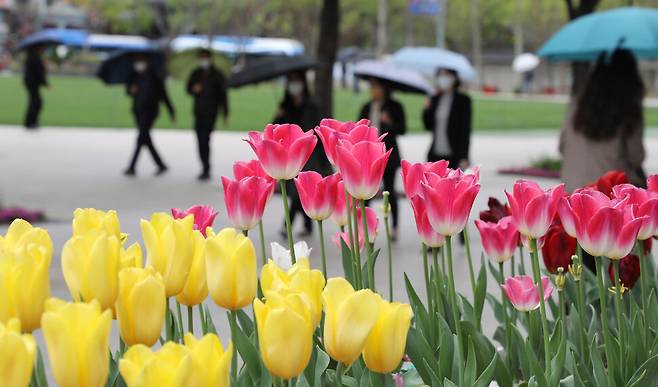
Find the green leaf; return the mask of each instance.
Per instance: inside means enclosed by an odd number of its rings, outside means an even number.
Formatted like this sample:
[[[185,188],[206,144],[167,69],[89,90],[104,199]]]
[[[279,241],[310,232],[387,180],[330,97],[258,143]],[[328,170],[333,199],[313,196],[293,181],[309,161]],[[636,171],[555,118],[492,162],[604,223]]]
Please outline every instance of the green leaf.
[[[238,351],[250,376],[254,380],[258,380],[261,375],[261,359],[257,348],[253,341],[249,339],[241,329],[237,327],[235,334],[235,341],[236,339],[235,347]]]
[[[249,315],[242,309],[241,309],[237,311],[237,318],[241,328],[245,334],[248,337],[252,335],[254,331],[254,323]]]
[[[365,259],[362,266],[362,274],[363,284],[364,288],[369,288],[368,275],[368,268],[367,259]],[[372,258],[373,272],[376,265],[378,256],[379,256],[380,249],[377,249],[373,251],[371,255]]]
[[[561,379],[561,376],[563,372],[566,354],[567,340],[564,336],[560,334],[560,340],[558,349],[556,354],[551,361],[551,373],[549,377],[549,382],[551,386],[556,386]],[[556,326],[556,330],[561,328],[562,320]]]
[[[645,380],[656,380],[656,374],[658,371],[658,353],[644,362],[634,373],[631,377],[626,385],[628,387],[636,387],[642,385],[639,383]]]
[[[590,345],[590,351],[591,367],[593,371],[593,374],[596,385],[602,387],[608,387],[606,372],[598,349],[595,340],[592,340],[592,342]]]
[[[493,379],[499,359],[497,352],[493,359],[485,369],[480,375],[475,382],[473,386],[476,387],[488,387]]]
[[[205,319],[206,323],[205,332],[210,333],[217,334],[216,328],[211,315],[209,307],[206,305],[204,305],[205,311],[204,316],[205,314],[206,321]]]
[[[472,341],[468,339],[468,353],[464,373],[464,377],[463,384],[469,386],[473,386],[476,378],[477,366],[477,362],[475,354],[475,350],[474,350]]]
[[[457,387],[457,385],[449,379],[448,378],[444,378],[443,386],[446,387]]]
[[[430,370],[428,365],[437,363],[434,357],[434,353],[424,337],[418,333],[418,330],[412,326],[409,331],[407,337],[406,351],[425,383],[430,384],[432,383],[431,374],[437,372],[434,370]],[[352,368],[354,372],[354,364]]]
[[[487,292],[487,275],[483,259],[481,261],[481,265],[476,284],[473,307],[475,316],[477,322],[476,326],[480,327],[481,319],[485,300]]]
[[[549,387],[548,382],[544,373],[544,368],[540,365],[535,353],[536,348],[534,348],[528,341],[526,344],[526,357],[528,358],[529,362],[533,375],[534,380],[538,387]]]
[[[354,261],[351,249],[347,245],[341,237],[341,253],[344,276],[351,285],[356,288],[356,284],[354,278]]]

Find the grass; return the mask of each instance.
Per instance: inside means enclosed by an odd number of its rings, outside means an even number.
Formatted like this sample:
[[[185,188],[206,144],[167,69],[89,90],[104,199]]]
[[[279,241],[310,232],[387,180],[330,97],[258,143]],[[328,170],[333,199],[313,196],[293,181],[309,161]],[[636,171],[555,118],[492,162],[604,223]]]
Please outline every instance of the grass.
[[[45,126],[86,127],[105,127],[132,128],[134,124],[130,112],[130,102],[122,86],[107,87],[95,78],[59,76],[51,76],[51,87],[43,91],[44,107],[40,123]],[[489,130],[557,129],[561,126],[565,110],[564,104],[552,102],[530,101],[508,101],[493,97],[474,96],[474,129],[478,131]],[[278,83],[269,83],[230,91],[231,116],[228,125],[218,124],[222,129],[241,131],[259,130],[272,118],[283,91]],[[0,124],[21,125],[27,98],[19,76],[5,76],[0,78]],[[167,87],[177,112],[177,122],[172,124],[162,108],[156,127],[186,129],[192,127],[191,100],[185,93],[183,82],[169,81]],[[335,110],[337,119],[348,120],[356,119],[361,106],[368,98],[367,91],[357,95],[349,91],[338,89],[335,94]],[[420,114],[425,98],[416,95],[398,94],[407,114],[407,124],[411,132],[422,131]],[[646,112],[647,126],[658,126],[658,109],[648,108]]]

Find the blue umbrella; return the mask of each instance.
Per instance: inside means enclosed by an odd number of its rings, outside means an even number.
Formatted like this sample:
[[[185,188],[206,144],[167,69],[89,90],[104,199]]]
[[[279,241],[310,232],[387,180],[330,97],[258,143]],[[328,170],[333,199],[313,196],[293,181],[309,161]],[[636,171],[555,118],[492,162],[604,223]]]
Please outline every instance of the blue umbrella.
[[[88,32],[83,30],[55,28],[44,29],[29,35],[20,41],[17,48],[20,50],[36,45],[57,44],[61,44],[71,46],[83,46],[88,36]]]
[[[538,51],[538,55],[552,61],[595,61],[601,53],[610,53],[618,48],[628,49],[639,58],[650,59],[658,58],[658,10],[654,9],[635,7],[628,7],[599,12],[578,18],[564,26],[547,41]]]

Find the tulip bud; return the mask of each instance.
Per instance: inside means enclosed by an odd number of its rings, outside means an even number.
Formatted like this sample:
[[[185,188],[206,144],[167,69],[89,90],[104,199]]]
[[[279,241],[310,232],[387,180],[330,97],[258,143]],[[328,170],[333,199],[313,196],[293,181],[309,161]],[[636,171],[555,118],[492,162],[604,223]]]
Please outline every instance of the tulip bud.
[[[74,218],[72,224],[73,236],[83,235],[84,234],[91,231],[103,231],[109,235],[115,236],[118,240],[122,240],[120,229],[120,225],[117,213],[113,210],[107,211],[107,212],[91,208],[77,208],[74,212]]]
[[[128,387],[183,386],[193,386],[185,382],[190,371],[189,363],[186,360],[190,353],[190,349],[182,345],[170,341],[166,343],[156,352],[152,352],[147,346],[139,344],[128,349],[119,363],[119,371],[125,382]]]
[[[18,318],[23,332],[31,332],[40,327],[40,323],[45,301],[50,295],[49,271],[52,254],[52,242],[46,230],[32,227],[29,223],[21,219],[17,219],[11,223],[5,236],[0,236],[0,294],[4,295],[0,304],[0,322],[7,322],[13,318]]]
[[[72,298],[77,301],[85,301],[98,300],[102,309],[109,309],[113,311],[118,289],[118,273],[121,247],[120,242],[115,235],[111,235],[101,230],[92,230],[75,235],[64,244],[61,261],[64,278]]]
[[[122,339],[129,346],[140,344],[151,346],[157,342],[162,329],[166,308],[165,287],[161,275],[151,266],[144,269],[140,268],[125,268],[119,274],[119,292],[116,304],[117,318]]]
[[[556,285],[557,289],[559,292],[563,291],[566,281],[566,277],[564,273],[564,268],[562,267],[558,267],[557,270],[557,274],[555,280]]]
[[[229,344],[228,348],[225,351],[218,337],[214,334],[208,334],[198,341],[192,334],[187,333],[184,338],[185,346],[190,349],[190,353],[187,357],[188,373],[186,380],[186,385],[200,387],[226,387],[230,386],[230,381],[229,370],[232,357],[233,345]]]
[[[575,281],[580,281],[583,269],[583,267],[581,264],[577,255],[573,255],[571,258],[573,263],[569,265],[569,272],[573,277]]]
[[[413,315],[411,308],[408,304],[391,303],[381,299],[380,311],[376,322],[366,342],[363,353],[363,357],[367,367],[372,371],[379,373],[390,373],[396,369],[402,360],[405,353],[407,335]]]
[[[199,230],[194,232],[194,250],[191,268],[184,287],[181,293],[176,296],[177,301],[182,304],[189,306],[197,305],[201,303],[206,299],[208,292],[206,277],[206,265],[205,250],[206,240]]]
[[[193,253],[193,216],[189,215],[182,219],[174,219],[166,213],[154,213],[149,221],[141,220],[141,227],[144,241],[147,251],[147,266],[152,265],[162,276],[165,284],[167,297],[175,296],[183,290],[192,263]]]
[[[367,339],[377,320],[382,298],[368,289],[356,291],[344,278],[330,278],[322,294],[325,315],[324,336],[325,346],[330,356],[334,359],[348,365],[354,362],[363,350]]]
[[[141,246],[137,243],[134,243],[126,249],[122,247],[120,251],[119,270],[126,268],[131,267],[141,268],[143,259]]]
[[[255,248],[251,240],[233,228],[225,228],[215,235],[210,232],[206,245],[206,261],[207,285],[211,296],[217,305],[230,310],[237,310],[249,305],[255,296],[257,288],[257,269]]]
[[[108,348],[112,314],[110,310],[101,311],[101,305],[95,300],[89,303],[68,303],[58,299],[52,298],[46,301],[45,312],[42,318],[42,326],[51,366],[55,381],[62,387],[77,387],[82,386],[99,387],[104,386],[107,380],[109,368],[109,352]]]
[[[386,218],[390,215],[391,211],[390,200],[390,192],[388,191],[383,191],[382,196],[383,194],[383,200],[382,211],[384,218]]]
[[[35,353],[36,345],[32,336],[28,334],[21,335],[20,331],[20,321],[15,318],[8,321],[6,325],[0,322],[0,369],[2,373],[3,384],[15,387],[26,387],[29,385],[35,358]]]
[[[259,335],[258,334],[260,351],[263,361],[272,375],[285,379],[289,379],[300,375],[308,365],[313,349],[313,336],[314,328],[307,302],[298,294],[291,294],[283,295],[277,292],[266,292],[267,303],[264,303],[256,299],[253,304]]]

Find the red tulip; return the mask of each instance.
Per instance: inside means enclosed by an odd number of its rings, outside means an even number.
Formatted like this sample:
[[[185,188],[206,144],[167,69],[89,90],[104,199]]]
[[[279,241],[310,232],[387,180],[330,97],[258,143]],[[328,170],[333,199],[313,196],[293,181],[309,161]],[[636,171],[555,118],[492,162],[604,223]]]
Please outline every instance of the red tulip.
[[[262,133],[253,131],[249,133],[249,138],[246,140],[255,152],[263,168],[267,173],[271,177],[278,180],[288,180],[294,178],[299,173],[306,163],[312,152],[317,142],[317,138],[312,131],[304,132],[298,125],[290,124],[284,124],[280,125],[272,124],[268,124]]]
[[[489,197],[488,202],[488,209],[480,212],[479,216],[480,220],[487,222],[496,223],[501,219],[507,216],[510,216],[511,214],[508,204],[502,204],[497,198],[493,197]]]
[[[458,170],[446,177],[442,177],[433,173],[425,173],[426,182],[421,182],[422,194],[425,199],[427,213],[430,223],[435,231],[444,236],[453,236],[458,234],[464,229],[475,199],[479,191],[480,187],[478,183],[478,175],[474,174],[464,174]]]
[[[658,193],[658,174],[655,174],[648,177],[647,182],[648,189],[649,191]]]
[[[595,182],[583,188],[591,188],[603,193],[609,197],[612,197],[612,191],[614,186],[621,184],[627,184],[631,182],[625,172],[617,170],[613,170],[606,173],[602,176]]]
[[[451,169],[448,168],[449,162],[445,160],[441,160],[436,162],[412,163],[406,160],[401,160],[401,172],[404,189],[408,198],[421,194],[421,182],[425,180],[425,173],[430,172],[445,177],[450,173]]]
[[[512,223],[511,217],[505,217],[496,223],[484,222],[480,220],[475,220],[475,224],[480,233],[483,247],[490,259],[496,262],[501,263],[507,261],[513,256],[519,240],[519,234],[517,229]]]
[[[337,182],[336,189],[336,195],[333,201],[333,205],[330,218],[337,226],[341,227],[347,225],[348,221],[348,209],[346,205],[346,195],[350,203],[350,210],[352,201],[351,197],[345,194],[344,185],[342,179]]]
[[[501,286],[509,300],[516,309],[523,312],[529,312],[538,308],[540,304],[538,287],[535,285],[531,277],[526,275],[507,278]],[[543,276],[541,280],[542,280],[543,297],[545,302],[549,298],[553,291],[553,287],[548,276]]]
[[[538,184],[532,181],[522,180],[516,180],[512,194],[505,192],[508,198],[512,218],[513,222],[521,234],[527,237],[536,239],[542,237],[546,232],[553,221],[559,199],[563,196],[564,190],[564,185],[562,184],[546,191],[540,188]]]
[[[630,254],[623,258],[619,262],[619,273],[620,283],[628,289],[632,289],[640,276],[640,267],[639,256],[632,254]],[[608,270],[610,278],[612,284],[614,284],[614,269],[613,262],[610,262]]]
[[[647,190],[628,184],[623,184],[613,187],[613,196],[618,199],[622,199],[628,197],[628,204],[632,207],[634,217],[646,217],[638,233],[638,240],[646,240],[658,235],[658,193]]]
[[[352,197],[357,199],[368,200],[375,196],[381,184],[385,168],[392,149],[387,151],[385,145],[381,142],[362,141],[353,145],[349,141],[339,140],[336,150],[336,158],[337,166],[341,173],[346,188]]]
[[[638,218],[633,215],[631,206],[627,204],[628,198],[611,200],[603,193],[590,189],[583,189],[572,194],[567,198],[562,199],[560,205],[560,216],[567,231],[566,224],[572,224],[575,229],[577,239],[583,249],[593,256],[605,256],[612,259],[619,259],[629,254],[636,240],[645,217]]]
[[[194,224],[193,226],[194,230],[199,230],[204,237],[206,236],[206,229],[212,226],[218,213],[217,213],[212,206],[195,205],[183,211],[183,210],[176,208],[172,208],[171,210],[173,218],[178,219],[184,219],[187,215],[192,214],[194,219]]]
[[[314,171],[306,171],[299,174],[294,180],[304,212],[312,219],[317,220],[325,220],[330,216],[337,196],[338,196],[337,187],[340,177],[339,173],[323,178],[322,175]]]
[[[343,122],[333,119],[323,119],[315,130],[323,145],[328,159],[332,165],[337,165],[336,160],[336,149],[338,144],[338,140],[346,140],[354,144],[361,141],[380,141],[381,139],[377,128],[369,126],[369,120],[363,118],[357,122],[350,122],[352,121]]]
[[[572,261],[572,257],[576,252],[577,244],[577,240],[566,233],[560,222],[556,222],[550,226],[544,238],[544,243],[541,249],[544,263],[548,271],[553,274],[557,273],[558,268],[561,266],[566,273]]]
[[[410,200],[414,215],[417,231],[421,241],[430,247],[440,247],[444,244],[445,240],[444,236],[436,232],[430,224],[424,199],[419,195],[414,195]]]
[[[234,227],[243,230],[249,230],[258,224],[262,218],[265,206],[269,198],[275,182],[267,179],[252,176],[244,178],[240,180],[232,180],[222,175],[222,181],[224,192],[224,199],[228,217]]]

